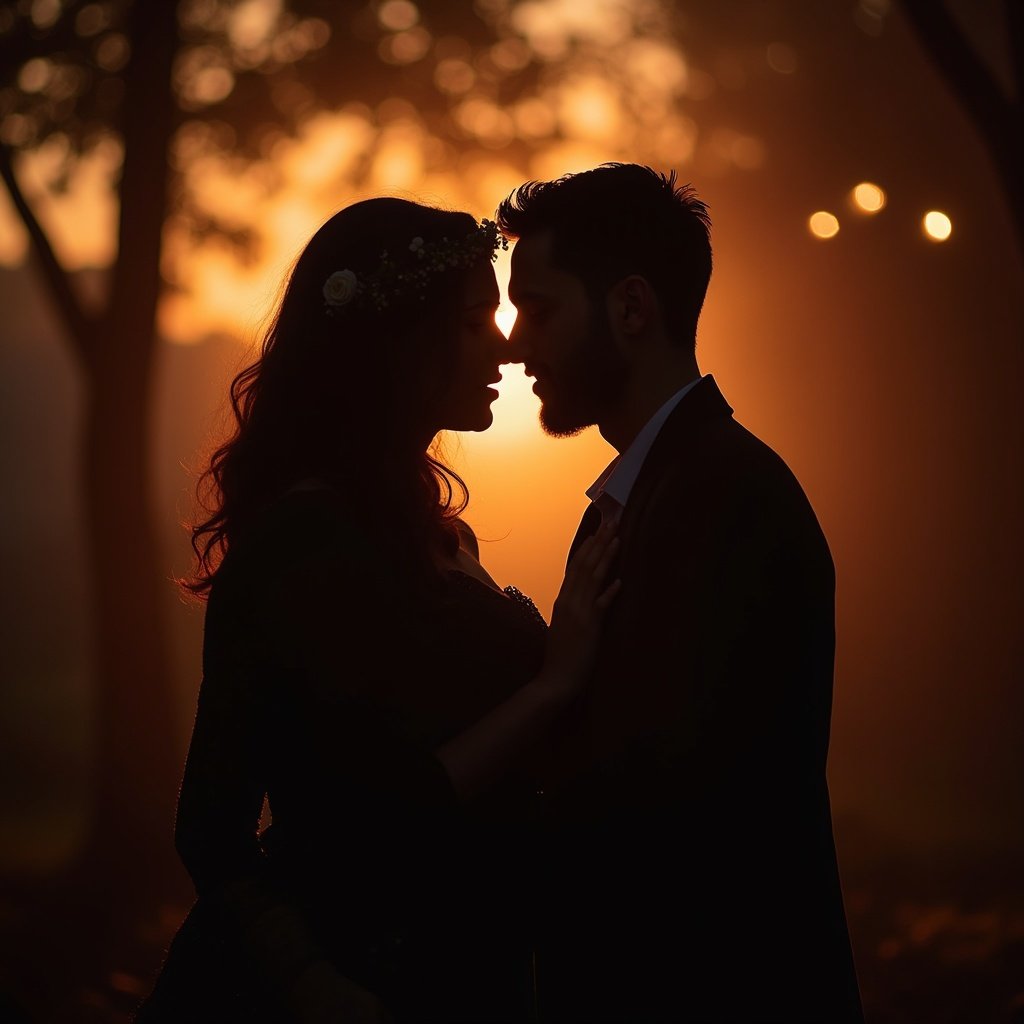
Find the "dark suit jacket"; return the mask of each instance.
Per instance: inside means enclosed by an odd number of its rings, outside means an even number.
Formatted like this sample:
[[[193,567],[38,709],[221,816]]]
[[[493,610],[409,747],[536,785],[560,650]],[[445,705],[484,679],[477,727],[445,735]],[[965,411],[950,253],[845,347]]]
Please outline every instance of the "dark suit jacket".
[[[621,520],[617,574],[623,583],[608,616],[592,687],[553,742],[544,785],[547,831],[540,857],[546,877],[539,887],[543,912],[536,967],[541,1021],[638,1021],[847,1022],[862,1019],[835,857],[826,775],[834,662],[834,569],[827,542],[798,482],[777,454],[737,423],[713,379],[707,377],[682,400],[659,433],[636,482]],[[573,546],[596,527],[594,512],[588,510]]]

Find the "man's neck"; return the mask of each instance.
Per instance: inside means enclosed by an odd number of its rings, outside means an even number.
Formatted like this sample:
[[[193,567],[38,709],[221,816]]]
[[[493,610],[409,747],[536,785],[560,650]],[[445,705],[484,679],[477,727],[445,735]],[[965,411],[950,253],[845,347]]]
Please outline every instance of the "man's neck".
[[[620,454],[625,451],[656,412],[677,392],[700,376],[700,371],[692,358],[684,362],[647,368],[646,372],[636,372],[631,375],[621,401],[614,411],[602,417],[597,426],[603,438]]]

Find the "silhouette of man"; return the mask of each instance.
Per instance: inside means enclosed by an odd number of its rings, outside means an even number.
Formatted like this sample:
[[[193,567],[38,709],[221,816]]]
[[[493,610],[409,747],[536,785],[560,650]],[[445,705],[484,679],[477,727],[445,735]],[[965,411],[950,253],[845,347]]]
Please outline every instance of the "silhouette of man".
[[[594,423],[619,455],[586,493],[592,498],[568,556],[607,514],[620,516],[617,567],[622,587],[609,612],[592,684],[552,743],[544,772],[537,989],[541,1021],[637,1021],[846,1022],[863,1020],[838,875],[826,778],[834,661],[834,569],[826,539],[797,480],[778,455],[738,423],[711,375],[701,376],[695,357],[696,328],[711,273],[710,225],[705,206],[690,188],[645,166],[610,164],[553,181],[524,183],[499,206],[497,222],[515,244],[509,294],[518,311],[510,352],[536,381],[544,429],[567,437]]]

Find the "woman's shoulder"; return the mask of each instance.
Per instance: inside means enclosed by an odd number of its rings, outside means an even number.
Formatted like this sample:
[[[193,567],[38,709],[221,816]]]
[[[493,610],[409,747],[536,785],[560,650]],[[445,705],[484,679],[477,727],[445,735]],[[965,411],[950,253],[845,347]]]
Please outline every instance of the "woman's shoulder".
[[[454,525],[459,538],[460,549],[470,553],[475,559],[479,560],[480,554],[478,541],[475,532],[471,526],[461,518],[455,518]]]
[[[294,486],[266,502],[256,511],[230,547],[223,566],[228,572],[245,576],[275,574],[312,562],[322,561],[329,553],[358,552],[363,545],[364,533],[359,527],[351,499],[332,486]]]

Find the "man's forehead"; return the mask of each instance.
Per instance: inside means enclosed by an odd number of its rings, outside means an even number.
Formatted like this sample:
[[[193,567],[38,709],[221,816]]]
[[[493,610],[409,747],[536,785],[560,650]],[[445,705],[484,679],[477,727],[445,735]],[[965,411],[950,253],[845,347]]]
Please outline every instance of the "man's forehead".
[[[552,292],[569,284],[569,274],[552,264],[553,235],[548,231],[521,237],[513,247],[511,261],[510,294],[523,296],[531,294]]]
[[[551,231],[544,231],[520,237],[515,243],[512,252],[512,264],[513,268],[519,267],[521,271],[549,269],[551,261],[551,253],[553,237]]]

